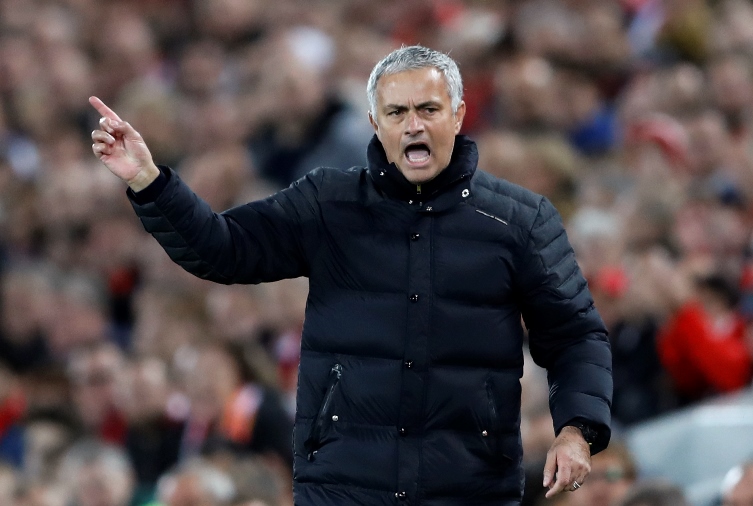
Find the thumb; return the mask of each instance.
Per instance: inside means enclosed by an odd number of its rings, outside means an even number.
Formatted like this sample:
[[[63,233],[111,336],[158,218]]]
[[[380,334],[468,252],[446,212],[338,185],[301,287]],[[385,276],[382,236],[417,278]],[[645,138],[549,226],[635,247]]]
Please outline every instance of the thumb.
[[[133,141],[141,141],[142,139],[140,134],[133,128],[131,124],[125,121],[120,120],[116,121],[111,121],[111,125],[114,131],[118,135],[122,135],[125,139]]]
[[[137,160],[142,167],[153,163],[151,154],[141,134],[127,122],[120,120],[110,122],[113,129],[114,136],[122,139],[124,151]]]

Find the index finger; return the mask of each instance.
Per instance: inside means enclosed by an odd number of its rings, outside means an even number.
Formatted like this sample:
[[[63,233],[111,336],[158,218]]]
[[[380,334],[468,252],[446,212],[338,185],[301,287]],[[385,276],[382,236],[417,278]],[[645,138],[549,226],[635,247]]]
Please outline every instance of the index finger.
[[[569,485],[571,481],[571,470],[569,465],[565,464],[566,465],[558,465],[557,478],[554,484],[545,495],[548,499],[549,498],[561,492],[566,489]]]
[[[95,96],[89,97],[89,102],[102,116],[115,121],[122,121],[120,117],[106,105],[99,98]]]
[[[564,491],[567,485],[563,480],[557,480],[553,486],[546,492],[545,497],[550,498]]]

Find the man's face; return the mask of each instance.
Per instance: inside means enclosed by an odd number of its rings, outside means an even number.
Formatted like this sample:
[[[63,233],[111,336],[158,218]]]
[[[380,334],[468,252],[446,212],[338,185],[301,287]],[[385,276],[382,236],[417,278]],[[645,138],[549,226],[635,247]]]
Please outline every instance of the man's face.
[[[371,123],[384,149],[389,162],[394,162],[402,174],[413,184],[419,184],[432,180],[449,164],[454,146],[455,135],[459,133],[465,112],[465,102],[460,103],[457,112],[453,113],[446,81],[441,71],[433,67],[411,70],[381,77],[376,86],[376,116],[369,115]]]
[[[74,486],[75,504],[83,506],[124,506],[128,504],[133,491],[133,484],[131,476],[126,472],[117,471],[99,462],[95,462],[83,466],[75,478]]]

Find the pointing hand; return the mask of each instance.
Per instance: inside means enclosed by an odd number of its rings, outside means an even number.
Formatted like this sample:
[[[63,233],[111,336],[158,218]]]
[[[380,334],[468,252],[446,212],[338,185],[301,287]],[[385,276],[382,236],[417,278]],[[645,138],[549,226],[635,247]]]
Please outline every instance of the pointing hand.
[[[97,97],[90,97],[89,102],[98,111],[102,117],[99,122],[99,128],[92,132],[92,150],[111,172],[123,180],[135,191],[139,191],[147,187],[159,174],[159,170],[154,163],[151,155],[141,135],[128,123],[123,120]]]

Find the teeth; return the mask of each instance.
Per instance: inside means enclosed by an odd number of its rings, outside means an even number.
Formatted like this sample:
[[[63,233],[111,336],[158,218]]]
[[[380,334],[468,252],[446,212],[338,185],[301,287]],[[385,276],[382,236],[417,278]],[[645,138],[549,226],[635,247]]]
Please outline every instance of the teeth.
[[[431,155],[428,155],[418,158],[415,157],[410,155],[406,155],[407,159],[412,163],[422,163],[429,160],[430,156]]]
[[[423,146],[419,145],[414,147],[408,147],[406,150],[405,155],[407,159],[410,163],[416,164],[420,164],[424,163],[429,160],[431,153],[429,149]]]

